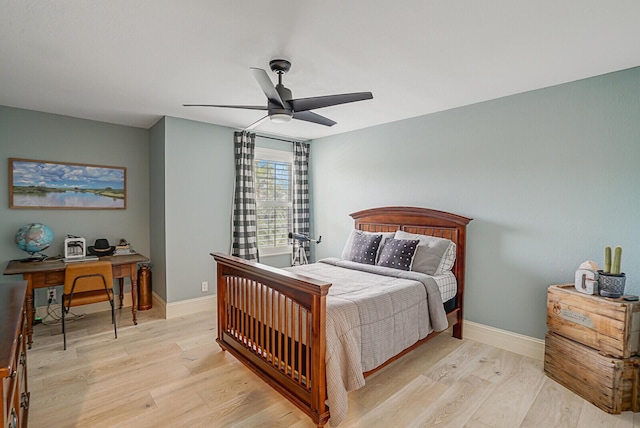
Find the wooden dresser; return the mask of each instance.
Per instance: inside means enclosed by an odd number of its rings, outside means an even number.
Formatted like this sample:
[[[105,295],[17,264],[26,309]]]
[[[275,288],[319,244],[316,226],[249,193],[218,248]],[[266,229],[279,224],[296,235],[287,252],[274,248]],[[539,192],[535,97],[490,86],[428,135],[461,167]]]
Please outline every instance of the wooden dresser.
[[[30,394],[27,385],[26,313],[25,306],[27,287],[27,280],[7,283],[0,283],[0,376],[2,380],[2,402],[0,406],[2,427],[6,428],[27,427]]]
[[[548,376],[608,413],[616,414],[626,411],[640,412],[640,302],[628,302],[621,299],[612,299],[578,293],[572,284],[549,286],[547,304],[547,321],[548,331],[545,342],[545,352],[544,369]]]

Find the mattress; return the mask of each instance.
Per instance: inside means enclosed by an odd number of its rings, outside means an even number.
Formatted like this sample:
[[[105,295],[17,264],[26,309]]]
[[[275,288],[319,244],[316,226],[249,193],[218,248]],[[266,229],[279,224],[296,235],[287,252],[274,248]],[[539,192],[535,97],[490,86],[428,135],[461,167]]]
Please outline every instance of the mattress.
[[[455,297],[457,293],[457,281],[455,276],[452,271],[447,271],[442,275],[432,276],[437,285],[440,292],[443,303],[447,302]]]

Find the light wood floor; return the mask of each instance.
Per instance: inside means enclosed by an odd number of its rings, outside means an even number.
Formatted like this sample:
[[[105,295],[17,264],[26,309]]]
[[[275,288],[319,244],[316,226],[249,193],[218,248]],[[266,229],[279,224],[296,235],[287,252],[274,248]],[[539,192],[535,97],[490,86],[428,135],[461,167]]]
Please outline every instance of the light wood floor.
[[[118,314],[118,339],[114,339],[108,312],[89,315],[68,325],[68,350],[63,352],[60,326],[35,325],[33,348],[28,353],[29,387],[31,391],[30,424],[31,428],[48,427],[314,427],[310,419],[215,344],[215,313],[195,313],[181,318],[168,320],[161,319],[156,309],[139,313],[139,326],[133,326],[128,308]],[[640,427],[640,414],[628,412],[615,416],[607,414],[546,377],[541,362],[469,340],[461,341],[442,334],[429,344],[414,351],[369,378],[365,387],[349,394],[349,417],[340,427],[533,427]]]

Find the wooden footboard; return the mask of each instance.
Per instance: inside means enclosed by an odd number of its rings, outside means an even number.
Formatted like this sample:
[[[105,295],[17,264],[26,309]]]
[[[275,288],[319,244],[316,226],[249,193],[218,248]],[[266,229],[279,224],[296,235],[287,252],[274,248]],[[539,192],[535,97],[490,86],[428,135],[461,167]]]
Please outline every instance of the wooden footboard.
[[[329,417],[329,410],[326,404],[325,342],[326,318],[326,296],[331,285],[257,263],[247,261],[231,256],[217,253],[212,255],[217,263],[218,343],[224,350],[228,351],[269,384],[310,416],[318,426],[324,425]]]

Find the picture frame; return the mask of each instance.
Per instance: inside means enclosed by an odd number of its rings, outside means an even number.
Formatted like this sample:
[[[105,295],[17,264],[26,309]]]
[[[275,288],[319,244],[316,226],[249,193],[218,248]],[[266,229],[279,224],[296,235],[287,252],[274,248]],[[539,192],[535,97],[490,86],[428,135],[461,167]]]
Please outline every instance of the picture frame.
[[[126,168],[122,167],[14,158],[9,158],[9,207],[17,209],[126,209]]]

